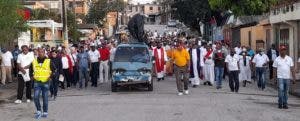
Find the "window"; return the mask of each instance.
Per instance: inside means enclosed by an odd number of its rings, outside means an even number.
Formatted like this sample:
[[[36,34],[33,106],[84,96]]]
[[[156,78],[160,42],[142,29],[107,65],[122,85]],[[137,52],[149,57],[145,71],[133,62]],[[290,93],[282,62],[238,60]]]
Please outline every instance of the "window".
[[[148,7],[150,8],[148,9],[152,11],[153,9],[153,7]]]
[[[158,7],[158,11],[162,10],[161,9],[161,7]]]
[[[146,47],[121,47],[117,48],[114,61],[117,62],[139,62],[146,63],[150,61],[150,56],[149,52]]]

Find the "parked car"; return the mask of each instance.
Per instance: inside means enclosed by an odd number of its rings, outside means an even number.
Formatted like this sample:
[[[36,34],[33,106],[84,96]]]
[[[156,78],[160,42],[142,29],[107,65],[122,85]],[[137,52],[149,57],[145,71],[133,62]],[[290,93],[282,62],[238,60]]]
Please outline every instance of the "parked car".
[[[167,22],[167,26],[170,27],[176,27],[177,25],[177,24],[176,20],[170,20]]]
[[[153,91],[153,87],[152,68],[152,57],[150,53],[150,51],[147,45],[142,43],[138,43],[134,44],[121,44],[117,46],[114,59],[112,63],[112,74],[111,88],[112,92],[114,92],[118,91],[118,87],[123,86],[131,86],[142,85],[142,86],[147,88],[149,92],[150,91]]]

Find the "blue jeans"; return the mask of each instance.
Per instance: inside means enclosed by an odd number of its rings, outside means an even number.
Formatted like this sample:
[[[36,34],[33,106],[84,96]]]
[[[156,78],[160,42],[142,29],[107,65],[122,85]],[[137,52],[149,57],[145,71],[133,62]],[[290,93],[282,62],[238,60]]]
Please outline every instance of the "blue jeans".
[[[83,80],[85,80],[85,88],[87,85],[88,79],[89,77],[87,67],[79,67],[79,88],[82,88],[83,84]]]
[[[265,81],[266,68],[264,67],[256,67],[256,72],[257,84],[259,88],[264,89],[265,89],[266,79]]]
[[[40,93],[42,92],[43,106],[43,112],[48,112],[48,97],[49,85],[47,81],[47,83],[35,82],[34,83],[34,101],[37,111],[41,111],[41,107],[39,97],[40,97]]]
[[[224,67],[215,67],[215,77],[216,85],[217,87],[221,87],[222,83],[223,76],[224,72]]]
[[[290,80],[288,79],[284,79],[278,78],[278,99],[279,97],[278,101],[279,105],[287,105],[288,95],[289,86],[290,84]]]

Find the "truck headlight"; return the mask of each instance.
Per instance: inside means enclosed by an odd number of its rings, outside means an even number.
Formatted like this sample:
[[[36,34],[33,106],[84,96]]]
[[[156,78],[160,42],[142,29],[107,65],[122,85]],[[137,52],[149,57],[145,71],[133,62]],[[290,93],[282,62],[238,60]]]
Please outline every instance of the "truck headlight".
[[[140,68],[142,69],[138,69],[138,72],[142,75],[151,75],[151,71],[152,72],[150,69],[144,68]]]
[[[121,75],[126,72],[126,70],[121,68],[113,70],[112,75]]]

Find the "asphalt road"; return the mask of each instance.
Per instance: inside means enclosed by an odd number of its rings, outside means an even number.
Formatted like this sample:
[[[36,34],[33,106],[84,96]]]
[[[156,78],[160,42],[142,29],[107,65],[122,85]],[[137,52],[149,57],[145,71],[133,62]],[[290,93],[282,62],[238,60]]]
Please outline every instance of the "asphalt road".
[[[248,86],[248,87],[240,89],[240,93],[231,93],[226,82],[223,89],[217,91],[214,87],[201,86],[197,88],[190,88],[190,95],[177,96],[176,86],[174,78],[168,78],[164,81],[160,82],[155,82],[154,91],[152,92],[143,91],[139,89],[124,89],[120,92],[114,93],[110,92],[110,84],[105,84],[101,85],[96,88],[89,87],[83,90],[71,89],[59,92],[59,96],[56,101],[49,101],[49,118],[40,120],[45,121],[300,121],[300,99],[292,96],[289,99],[290,109],[287,110],[277,109],[277,91],[271,88],[268,88],[264,91],[259,91],[254,84]],[[0,104],[0,121],[33,121],[33,115],[35,111],[34,104],[32,103],[14,104],[12,103]]]

